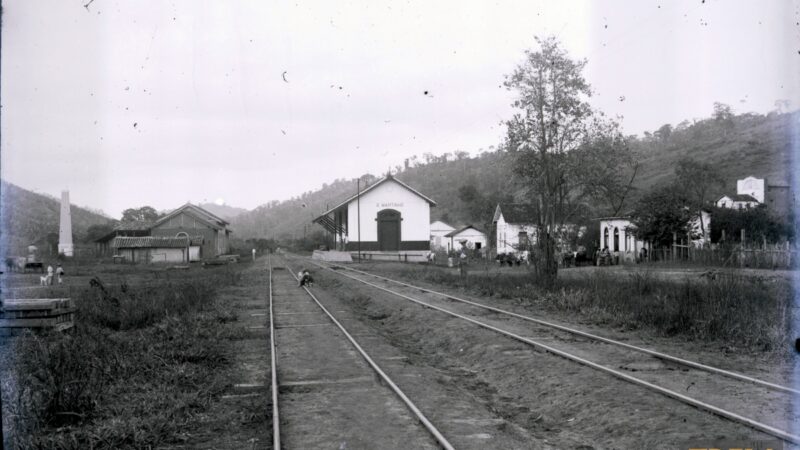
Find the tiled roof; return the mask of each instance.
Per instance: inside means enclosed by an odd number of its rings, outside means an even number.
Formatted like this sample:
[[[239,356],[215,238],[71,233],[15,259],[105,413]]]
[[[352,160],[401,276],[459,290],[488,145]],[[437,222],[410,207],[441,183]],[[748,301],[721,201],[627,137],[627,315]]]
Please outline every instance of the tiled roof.
[[[531,204],[511,203],[502,203],[498,205],[494,220],[497,221],[501,213],[505,221],[505,222],[515,224],[534,224],[537,220],[537,210],[536,206]]]
[[[151,236],[133,237],[121,237],[117,236],[112,242],[111,246],[115,248],[185,248],[189,245],[190,239],[187,237],[155,237]]]
[[[759,203],[757,199],[756,199],[750,195],[746,194],[737,194],[733,195],[725,195],[719,198],[717,201],[721,200],[723,197],[727,197],[736,202],[752,202]]]

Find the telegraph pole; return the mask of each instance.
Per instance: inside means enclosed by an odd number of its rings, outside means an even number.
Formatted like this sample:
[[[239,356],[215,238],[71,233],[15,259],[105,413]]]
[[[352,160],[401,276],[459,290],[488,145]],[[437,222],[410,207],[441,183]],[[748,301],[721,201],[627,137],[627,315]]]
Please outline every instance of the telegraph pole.
[[[358,242],[357,246],[358,256],[358,262],[361,263],[361,246],[360,223],[361,225],[360,218],[360,177],[357,181],[357,222],[358,220],[357,236]]]

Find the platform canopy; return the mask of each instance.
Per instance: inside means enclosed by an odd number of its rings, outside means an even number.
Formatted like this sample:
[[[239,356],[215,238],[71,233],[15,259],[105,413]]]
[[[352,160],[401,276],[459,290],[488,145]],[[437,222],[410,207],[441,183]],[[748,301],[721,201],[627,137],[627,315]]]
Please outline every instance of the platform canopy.
[[[311,222],[319,224],[327,231],[336,234],[344,234],[345,232],[344,227],[336,224],[335,220],[327,213],[316,218]]]

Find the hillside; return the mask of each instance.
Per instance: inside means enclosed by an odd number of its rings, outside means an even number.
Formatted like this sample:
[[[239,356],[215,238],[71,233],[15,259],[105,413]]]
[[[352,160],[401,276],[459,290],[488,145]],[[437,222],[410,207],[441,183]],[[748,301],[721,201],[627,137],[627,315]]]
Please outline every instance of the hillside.
[[[654,186],[670,182],[676,162],[683,157],[689,157],[698,161],[711,163],[718,169],[727,184],[715,194],[736,193],[736,180],[751,175],[761,178],[766,178],[768,183],[786,185],[790,183],[792,150],[791,135],[797,133],[800,111],[786,114],[771,113],[767,115],[745,114],[723,118],[709,118],[691,124],[687,121],[672,127],[662,128],[636,141],[634,147],[640,155],[640,168],[635,185],[639,191],[645,191]]]
[[[49,243],[57,242],[60,213],[60,201],[54,198],[32,192],[5,181],[0,181],[0,227],[0,246],[4,255],[21,255],[25,253],[27,245],[36,244],[43,249],[47,247]],[[77,206],[73,204],[71,208],[73,236],[75,244],[83,242],[89,226],[108,223],[111,219],[102,215]]]
[[[239,215],[248,211],[247,209],[232,206],[225,204],[220,205],[216,203],[204,203],[197,205],[200,207],[221,218],[225,219],[229,221]]]
[[[686,121],[674,126],[667,125],[640,138],[631,137],[631,146],[638,156],[640,165],[632,193],[624,208],[628,208],[644,193],[653,187],[671,182],[677,161],[684,157],[714,164],[727,182],[717,193],[735,192],[736,180],[749,175],[767,178],[769,183],[788,184],[790,175],[792,125],[800,121],[800,112],[784,114],[773,113],[767,114],[718,115],[691,123]],[[469,159],[464,154],[435,156],[426,153],[424,162],[414,158],[393,172],[397,177],[437,201],[438,205],[431,210],[431,220],[443,220],[455,226],[470,223],[479,227],[488,227],[495,205],[500,201],[525,201],[513,196],[515,186],[509,166],[511,162],[506,153],[496,150]],[[356,192],[356,180],[339,179],[316,190],[282,202],[274,201],[237,216],[231,221],[237,238],[245,239],[254,237],[284,239],[301,238],[304,233],[321,232],[321,227],[309,224],[314,217]],[[596,206],[596,215],[607,213],[601,206]],[[363,180],[376,180],[376,175],[364,175]]]

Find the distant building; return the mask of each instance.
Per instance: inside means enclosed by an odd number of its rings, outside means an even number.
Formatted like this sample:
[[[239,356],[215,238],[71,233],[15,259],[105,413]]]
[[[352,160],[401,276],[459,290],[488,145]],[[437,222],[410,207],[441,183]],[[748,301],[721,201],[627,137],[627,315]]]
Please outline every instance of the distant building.
[[[625,262],[635,262],[642,249],[650,250],[650,244],[635,237],[634,232],[636,228],[629,217],[615,216],[617,217],[605,217],[599,219],[600,233],[600,250],[607,248],[614,256],[618,256],[620,261]]]
[[[724,195],[715,201],[716,206],[722,208],[741,209],[752,208],[762,205],[766,206],[770,213],[778,217],[787,217],[797,205],[796,198],[789,185],[772,184],[768,184],[765,179],[749,176],[743,179],[737,180],[737,195]]]
[[[481,250],[485,250],[487,243],[487,234],[472,225],[468,225],[457,230],[452,231],[445,236],[449,239],[449,248],[458,251],[461,247],[461,243],[464,242],[469,249]]]
[[[193,237],[202,236],[202,244],[191,256],[190,260],[211,259],[230,252],[230,236],[232,232],[228,227],[229,223],[223,219],[198,206],[187,203],[162,217],[153,224],[150,230],[150,235],[156,237]]]
[[[497,254],[510,254],[522,251],[535,241],[536,237],[536,224],[537,211],[534,205],[513,203],[502,203],[497,206],[493,219],[496,232],[496,248]]]
[[[758,206],[760,204],[759,201],[750,195],[746,194],[737,194],[733,195],[724,195],[715,202],[716,206],[721,208],[738,209],[745,209]]]
[[[450,250],[450,240],[446,238],[447,234],[456,229],[443,221],[436,221],[430,224],[431,250]]]
[[[752,176],[749,176],[743,179],[737,180],[737,194],[744,195],[748,195],[754,198],[759,203],[764,203],[765,197],[765,179],[761,178],[756,178]]]
[[[133,222],[123,222],[116,225],[112,231],[94,241],[95,245],[95,254],[98,256],[110,256],[114,254],[111,243],[115,237],[141,237],[150,235],[150,229],[154,223],[147,221],[135,221]]]
[[[192,247],[199,249],[204,237],[198,236],[192,238],[186,237],[161,237],[146,236],[142,237],[115,237],[110,244],[116,255],[122,256],[125,262],[138,263],[188,263],[191,259]]]
[[[649,253],[652,249],[651,245],[635,236],[636,227],[630,217],[623,216],[599,218],[600,234],[599,250],[606,248],[614,255],[618,257],[620,262],[635,262],[642,254],[642,248]],[[702,210],[701,217],[693,219],[689,225],[691,229],[691,234],[696,237],[691,240],[693,246],[700,247],[710,243],[710,235],[711,217],[709,212]],[[706,233],[703,236],[700,220],[701,220]],[[686,236],[677,236],[677,240],[685,240]]]
[[[359,194],[350,197],[313,220],[333,235],[336,249],[345,251],[367,253],[376,259],[396,257],[399,253],[410,260],[425,260],[431,248],[430,207],[435,206],[436,202],[389,174],[373,184],[364,188]]]
[[[796,209],[798,205],[796,197],[788,185],[768,185],[766,194],[765,203],[768,209],[776,216],[785,218],[790,215],[790,213]]]

